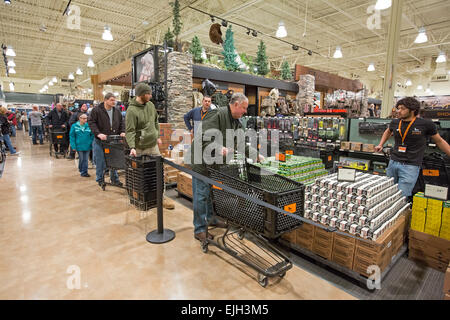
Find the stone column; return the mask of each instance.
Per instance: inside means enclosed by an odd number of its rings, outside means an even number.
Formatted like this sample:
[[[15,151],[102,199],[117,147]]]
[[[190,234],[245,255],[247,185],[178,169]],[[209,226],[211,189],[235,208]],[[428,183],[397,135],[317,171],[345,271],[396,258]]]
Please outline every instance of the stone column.
[[[170,52],[168,58],[168,80],[172,82],[168,82],[168,122],[173,123],[175,128],[185,129],[184,118],[184,114],[191,110],[193,106],[193,78],[192,55],[188,53]]]
[[[297,104],[298,108],[297,113],[303,116],[305,112],[311,112],[311,108],[314,104],[315,82],[315,77],[312,75],[306,74],[308,75],[300,75],[300,78],[298,82],[299,91],[297,95]]]

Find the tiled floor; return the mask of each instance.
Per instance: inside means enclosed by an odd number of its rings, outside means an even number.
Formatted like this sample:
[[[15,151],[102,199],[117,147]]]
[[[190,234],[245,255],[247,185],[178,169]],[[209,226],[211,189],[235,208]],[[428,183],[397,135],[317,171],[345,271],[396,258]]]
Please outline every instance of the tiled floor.
[[[256,272],[241,264],[216,248],[210,248],[208,255],[202,252],[198,241],[193,240],[192,211],[177,202],[175,210],[164,211],[164,225],[176,232],[176,238],[169,243],[158,245],[148,243],[145,239],[146,234],[156,228],[156,211],[140,212],[128,204],[125,191],[109,186],[103,192],[95,182],[95,170],[90,170],[91,178],[81,178],[72,160],[49,158],[48,143],[42,146],[31,146],[31,140],[22,132],[18,132],[17,138],[13,138],[13,143],[22,152],[19,157],[8,157],[4,173],[0,181],[1,206],[0,223],[0,299],[356,299],[350,295],[319,278],[294,266],[283,279],[273,279],[265,289],[256,282]]]

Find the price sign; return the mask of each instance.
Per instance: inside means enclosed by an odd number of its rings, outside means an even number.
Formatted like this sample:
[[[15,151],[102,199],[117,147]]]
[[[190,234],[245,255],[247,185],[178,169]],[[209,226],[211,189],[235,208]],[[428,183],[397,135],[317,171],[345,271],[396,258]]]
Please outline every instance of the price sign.
[[[281,153],[276,153],[276,156],[275,157],[277,161],[284,162],[286,161],[286,157],[285,154]]]
[[[356,169],[343,168],[339,168],[338,171],[338,181],[353,182],[355,182],[356,174]]]
[[[293,155],[293,153],[294,155],[293,150],[286,150],[285,154],[286,152],[286,155]]]
[[[442,200],[447,200],[448,190],[448,188],[446,187],[439,186],[427,184],[425,186],[425,196]]]

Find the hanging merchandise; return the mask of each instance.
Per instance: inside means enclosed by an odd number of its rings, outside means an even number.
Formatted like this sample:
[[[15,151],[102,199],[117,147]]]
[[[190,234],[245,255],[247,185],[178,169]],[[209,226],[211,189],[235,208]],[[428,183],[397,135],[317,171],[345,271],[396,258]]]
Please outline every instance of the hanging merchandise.
[[[206,95],[211,96],[215,93],[217,89],[215,84],[208,79],[206,79],[202,82],[202,86],[203,94]]]

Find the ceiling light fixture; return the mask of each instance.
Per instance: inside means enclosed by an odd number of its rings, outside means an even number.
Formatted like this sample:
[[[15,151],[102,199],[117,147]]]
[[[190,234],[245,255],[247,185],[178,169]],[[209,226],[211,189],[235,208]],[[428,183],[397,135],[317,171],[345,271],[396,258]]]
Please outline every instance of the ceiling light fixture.
[[[423,90],[423,86],[422,85],[418,85],[417,90]]]
[[[47,84],[49,84],[49,86],[53,86],[55,84],[51,81]]]
[[[292,48],[294,51],[298,51],[299,49],[300,48],[296,45],[293,45]]]
[[[370,63],[368,67],[367,71],[371,72],[375,71],[375,68],[374,63]]]
[[[73,73],[69,73],[68,79],[70,80],[74,80],[74,77]]]
[[[409,79],[407,80],[405,85],[407,86],[411,86],[412,85],[412,81]]]
[[[43,88],[44,90],[48,90],[48,86],[46,84]]]
[[[214,16],[210,15],[211,21],[213,24],[215,21],[215,20]]]
[[[4,0],[4,2],[6,5],[10,5],[11,4],[11,0]]]
[[[10,74],[16,74],[16,72],[14,68],[12,67],[10,67],[8,71]]]
[[[78,75],[82,75],[83,74],[82,70],[78,67],[76,71],[77,76]]]
[[[6,53],[5,51],[6,56],[10,56],[15,57],[16,55],[15,51],[14,51],[12,46],[7,46],[7,48]]]
[[[419,33],[414,42],[420,44],[420,43],[424,43],[428,41],[428,37],[427,37],[425,28],[423,27],[422,26],[419,30]]]
[[[10,91],[14,91],[15,89],[14,83],[10,82],[9,85]]]
[[[442,50],[436,60],[436,63],[441,63],[446,62],[446,56],[444,52]]]
[[[278,28],[276,32],[276,37],[279,38],[283,38],[287,36],[287,31],[286,29],[283,21],[280,21],[279,24]]]
[[[392,0],[377,0],[375,7],[376,10],[384,10],[390,8],[392,4]]]
[[[87,43],[84,50],[84,54],[87,55],[93,55],[93,50],[92,52],[91,45],[88,43]]]
[[[87,66],[91,68],[96,66],[95,65],[92,59],[93,58],[89,58],[89,60]]]
[[[7,66],[10,67],[16,67],[16,65],[13,59],[12,59],[8,61]]]
[[[55,77],[53,77],[52,82],[56,83],[57,82],[57,78]]]
[[[108,41],[113,41],[113,37],[111,33],[111,29],[110,27],[106,25],[104,28],[104,33],[103,31],[102,39]]]
[[[255,37],[257,37],[258,34],[256,30],[253,30],[252,35]]]
[[[343,57],[342,51],[340,46],[337,46],[336,49],[335,54],[334,52],[333,58],[338,59]]]

